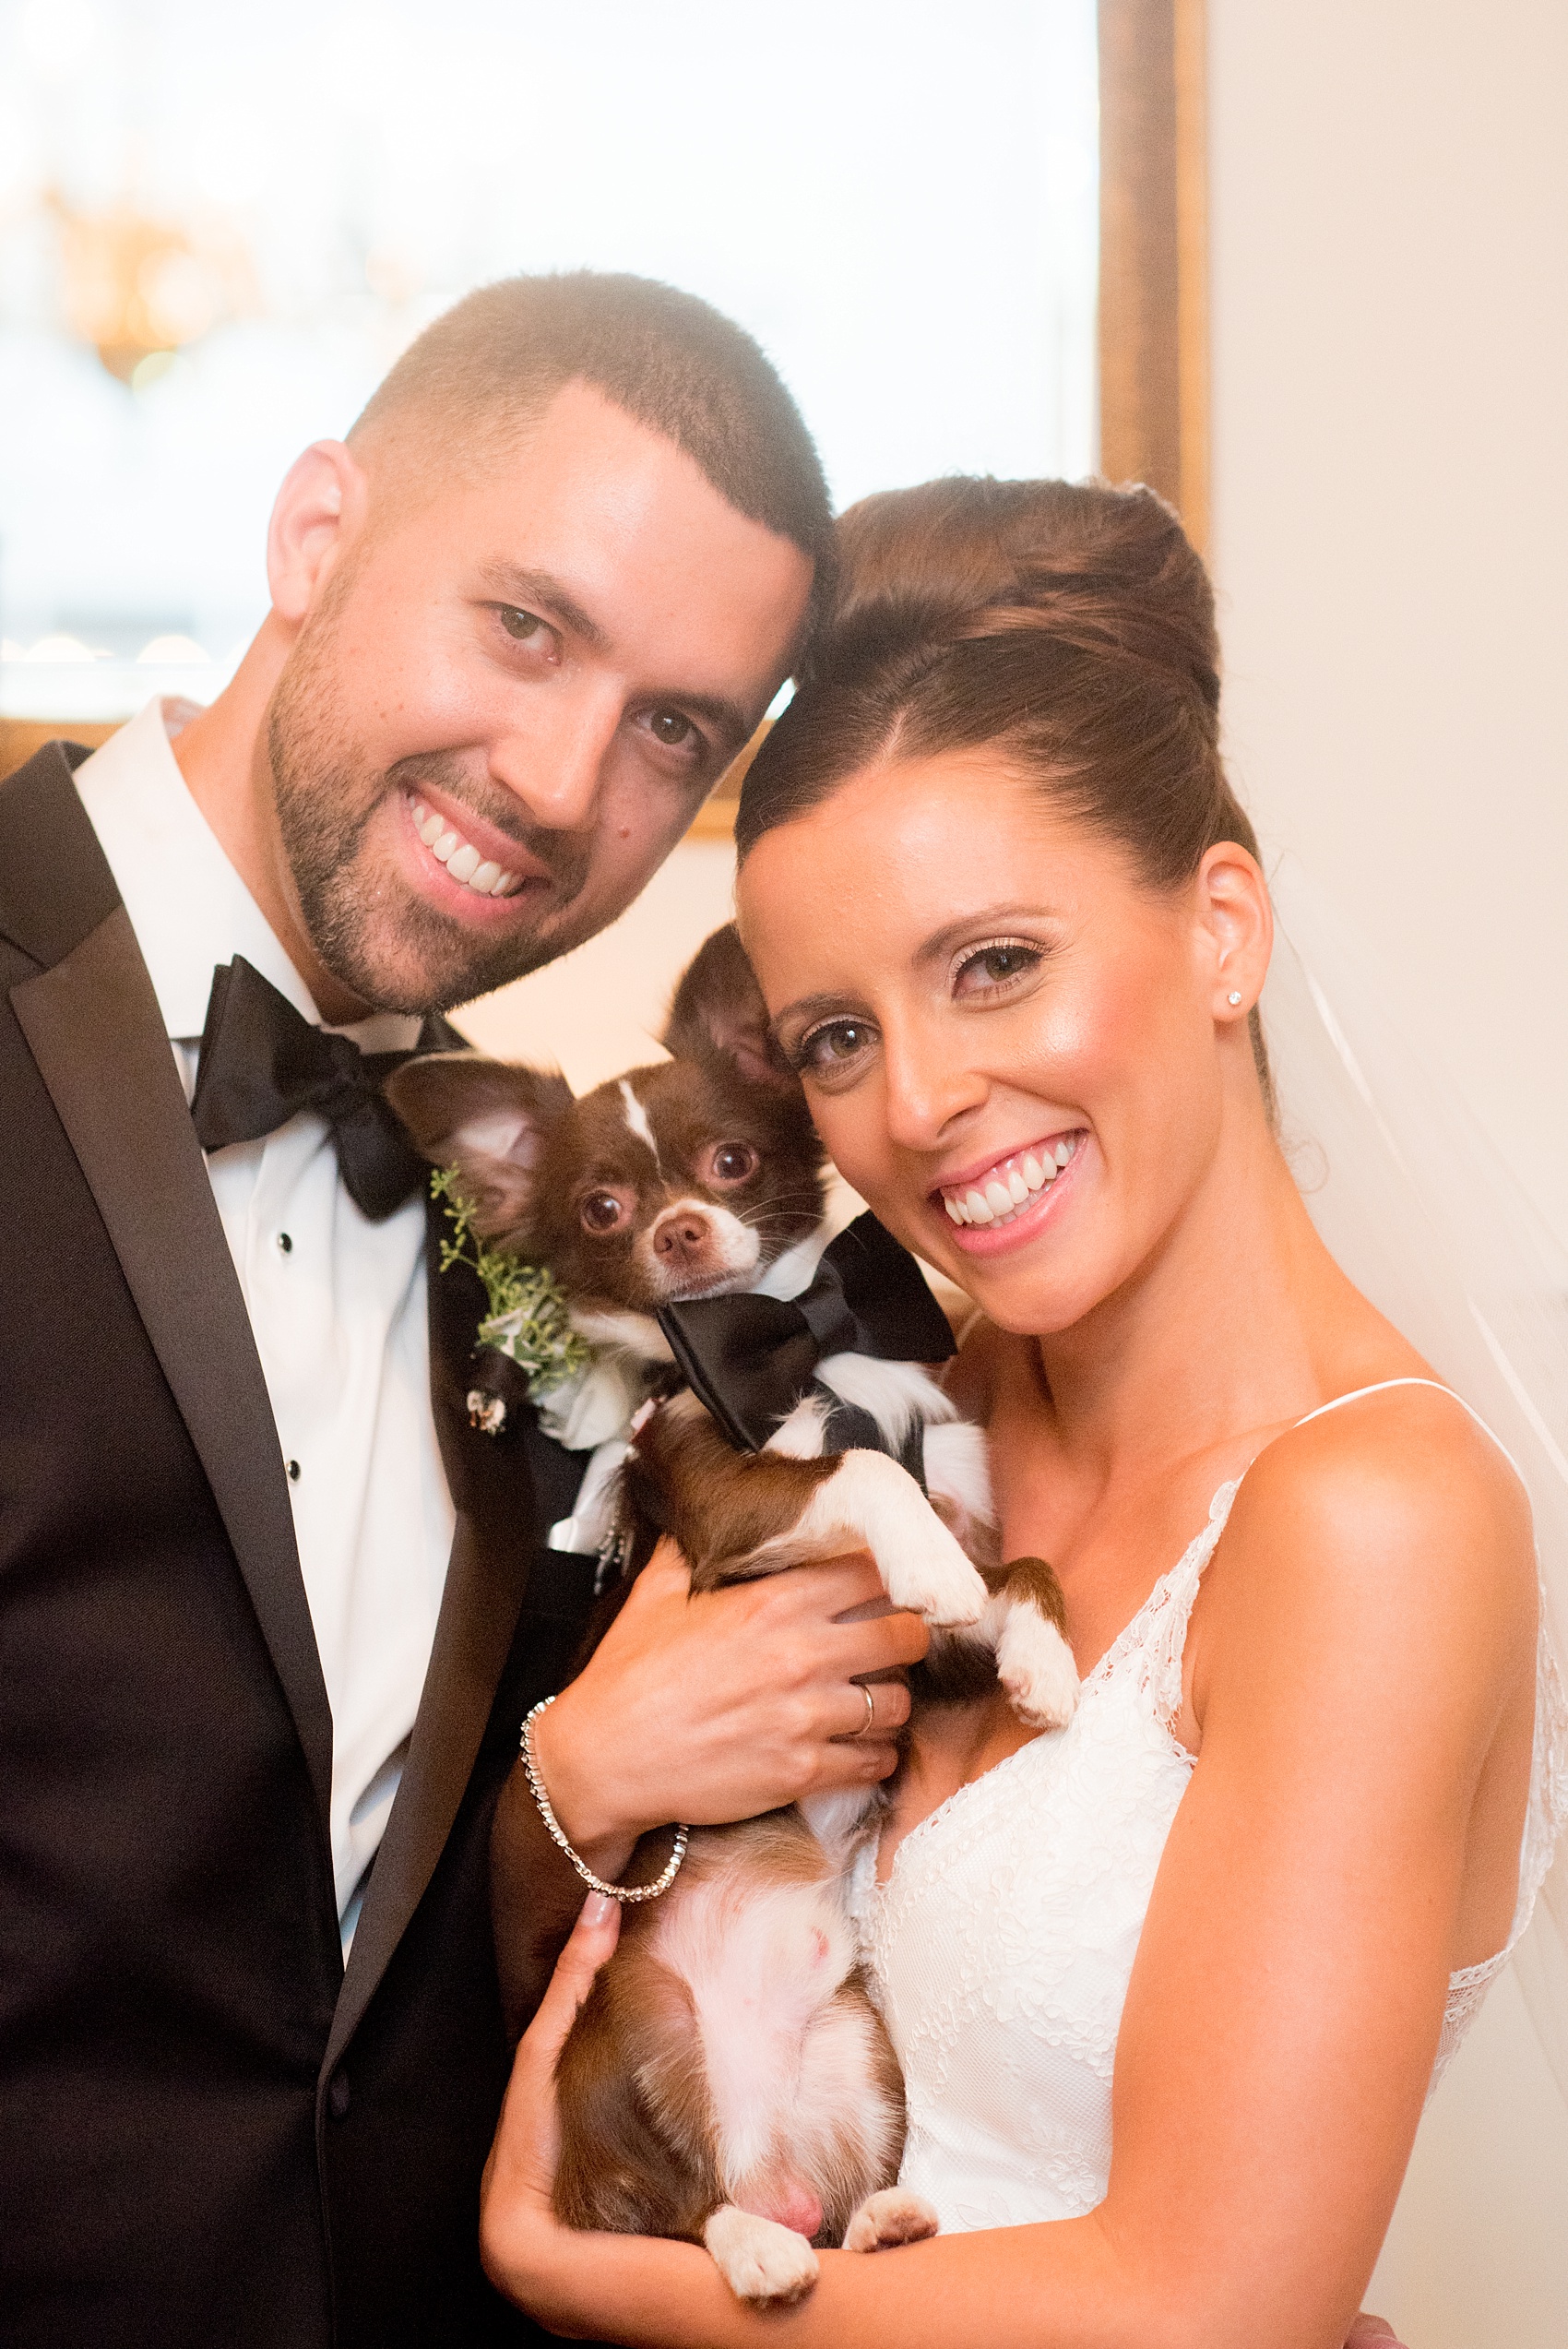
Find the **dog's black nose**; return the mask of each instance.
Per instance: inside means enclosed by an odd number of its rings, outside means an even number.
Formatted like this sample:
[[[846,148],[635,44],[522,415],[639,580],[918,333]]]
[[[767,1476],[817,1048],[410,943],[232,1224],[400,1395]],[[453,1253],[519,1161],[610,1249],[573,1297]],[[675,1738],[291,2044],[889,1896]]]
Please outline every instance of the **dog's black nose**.
[[[673,1267],[692,1265],[707,1251],[713,1241],[712,1227],[707,1218],[695,1209],[683,1209],[667,1216],[657,1224],[651,1236],[656,1255]]]

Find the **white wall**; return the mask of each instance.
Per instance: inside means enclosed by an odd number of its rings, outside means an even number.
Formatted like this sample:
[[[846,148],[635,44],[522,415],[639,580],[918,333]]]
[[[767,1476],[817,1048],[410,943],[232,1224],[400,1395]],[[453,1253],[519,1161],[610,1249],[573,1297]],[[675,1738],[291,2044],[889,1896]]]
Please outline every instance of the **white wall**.
[[[1270,845],[1294,847],[1336,889],[1364,936],[1377,939],[1399,1011],[1418,1043],[1446,1057],[1472,1105],[1561,1236],[1568,1238],[1568,10],[1549,0],[1209,0],[1215,571],[1221,596],[1232,768]],[[1568,2131],[1512,1978],[1499,1987],[1429,2114],[1372,2299],[1416,2349],[1558,2349],[1568,2337]]]
[[[578,1094],[626,1068],[664,1057],[653,1042],[682,971],[703,938],[732,916],[733,853],[728,841],[690,840],[683,843],[633,906],[610,929],[561,960],[463,1009],[457,1022],[472,1042],[499,1057],[558,1066]]]
[[[1383,935],[1413,1023],[1444,1043],[1479,1114],[1562,1234],[1568,1236],[1568,10],[1555,0],[1209,0],[1213,305],[1214,565],[1222,600],[1232,763],[1268,833],[1330,874],[1363,929]]]

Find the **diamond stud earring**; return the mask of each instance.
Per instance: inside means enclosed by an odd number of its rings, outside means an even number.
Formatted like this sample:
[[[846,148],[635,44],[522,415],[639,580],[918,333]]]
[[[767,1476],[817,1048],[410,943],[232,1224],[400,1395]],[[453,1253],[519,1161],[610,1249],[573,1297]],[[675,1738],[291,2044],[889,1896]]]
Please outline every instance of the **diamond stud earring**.
[[[1240,991],[1231,990],[1228,995],[1227,1001],[1231,1008],[1237,1008],[1241,1004],[1242,996]]]

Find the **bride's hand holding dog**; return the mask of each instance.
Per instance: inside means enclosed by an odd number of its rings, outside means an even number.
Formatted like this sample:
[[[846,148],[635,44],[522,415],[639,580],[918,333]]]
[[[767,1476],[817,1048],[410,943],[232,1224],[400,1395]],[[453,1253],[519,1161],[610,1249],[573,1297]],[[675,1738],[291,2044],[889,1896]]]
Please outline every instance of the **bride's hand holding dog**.
[[[487,2271],[502,2288],[527,2301],[545,2324],[571,2332],[573,2268],[601,2245],[613,2248],[612,2239],[587,2236],[563,2226],[554,2216],[552,2197],[561,2140],[553,2074],[560,2050],[600,1968],[612,1952],[619,1936],[620,1904],[597,1893],[588,1896],[532,2022],[519,2044],[497,2131],[480,2189],[481,2253]]]
[[[921,1662],[928,1643],[924,1622],[909,1613],[843,1621],[855,1608],[885,1602],[870,1557],[848,1557],[694,1596],[682,1554],[664,1540],[588,1663],[538,1725],[537,1755],[557,1816],[581,1853],[624,1863],[640,1835],[678,1818],[698,1826],[753,1817],[802,1796],[889,1776],[897,1761],[891,1737],[909,1715],[909,1691],[894,1681],[875,1690],[875,1726],[868,1731],[858,1679]],[[520,1802],[527,1791],[514,1781],[508,1794]]]
[[[909,1712],[908,1692],[897,1682],[878,1689],[874,1729],[867,1734],[857,1678],[918,1662],[929,1637],[920,1617],[898,1612],[847,1623],[841,1617],[884,1595],[870,1558],[848,1557],[693,1596],[684,1558],[667,1540],[635,1582],[619,1616],[582,1672],[539,1724],[538,1753],[554,1806],[580,1850],[629,1848],[640,1834],[677,1818],[702,1825],[748,1818],[805,1795],[885,1778],[897,1762],[891,1738]]]
[[[665,1541],[633,1585],[624,1605],[585,1668],[534,1725],[534,1752],[558,1820],[584,1861],[605,1880],[620,1882],[640,1836],[679,1819],[696,1826],[754,1817],[807,1795],[882,1781],[896,1768],[895,1736],[909,1714],[908,1690],[891,1675],[924,1657],[929,1634],[920,1616],[887,1608],[872,1559],[855,1556],[693,1596],[684,1558]],[[514,1771],[498,1806],[493,1847],[493,1886],[506,2009],[518,2019],[530,2010],[536,1954],[551,1936],[540,1928],[537,1861],[541,1827],[523,1774]],[[869,1726],[861,1681],[875,1680]]]
[[[681,2341],[691,2348],[762,2338],[827,2342],[837,2319],[814,2313],[812,2304],[759,2314],[738,2303],[709,2255],[695,2244],[572,2229],[556,2219],[552,2202],[561,2140],[555,2085],[556,2064],[575,2019],[619,1939],[621,1906],[599,1894],[588,1896],[533,2020],[520,2043],[481,2192],[481,2260],[494,2284],[550,2331],[568,2338],[594,2338],[612,2320],[617,2340]],[[819,2253],[825,2266],[866,2267],[849,2252]]]

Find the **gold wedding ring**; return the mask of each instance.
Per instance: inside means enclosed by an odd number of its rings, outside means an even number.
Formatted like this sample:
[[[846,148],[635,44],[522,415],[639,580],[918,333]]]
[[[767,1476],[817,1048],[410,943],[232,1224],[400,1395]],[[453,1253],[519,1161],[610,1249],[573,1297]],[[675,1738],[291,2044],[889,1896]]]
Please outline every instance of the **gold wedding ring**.
[[[873,1730],[875,1724],[874,1703],[872,1689],[863,1684],[859,1684],[866,1705],[866,1719],[862,1725],[849,1735],[854,1738],[863,1737]]]

